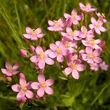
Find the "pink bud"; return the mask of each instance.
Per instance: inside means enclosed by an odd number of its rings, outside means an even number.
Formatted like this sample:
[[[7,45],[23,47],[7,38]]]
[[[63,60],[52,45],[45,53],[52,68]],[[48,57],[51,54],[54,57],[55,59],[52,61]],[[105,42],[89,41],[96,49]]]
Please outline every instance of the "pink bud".
[[[20,73],[19,76],[19,78],[25,79],[25,75],[22,73]]]
[[[6,76],[6,81],[11,82],[12,80],[12,78],[8,76]]]
[[[37,95],[36,96],[35,95],[36,99],[40,99],[41,97]]]
[[[27,50],[23,49],[20,49],[20,54],[24,57],[28,56],[27,55]]]
[[[99,44],[100,47],[103,47],[105,45],[105,41],[101,41]]]
[[[33,54],[35,51],[35,47],[34,46],[30,46],[30,50]]]
[[[26,102],[27,98],[25,97],[23,97],[22,100],[22,102]]]

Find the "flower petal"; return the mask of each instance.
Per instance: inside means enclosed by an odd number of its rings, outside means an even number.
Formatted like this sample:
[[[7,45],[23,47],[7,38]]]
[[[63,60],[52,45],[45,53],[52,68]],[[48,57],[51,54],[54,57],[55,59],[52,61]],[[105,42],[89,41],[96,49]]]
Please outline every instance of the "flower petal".
[[[17,97],[16,97],[18,101],[23,100],[21,99],[25,96],[25,92],[21,91],[17,94]]]
[[[14,92],[19,92],[21,88],[19,84],[14,84],[16,85],[12,85],[11,87]]]
[[[8,61],[7,63],[6,61],[5,66],[8,70],[8,67],[12,67],[12,66]]]
[[[20,85],[25,86],[26,86],[26,80],[22,78],[21,77],[19,81]]]
[[[30,58],[31,62],[35,63],[39,61],[39,57],[35,55]]]
[[[78,79],[79,79],[79,75],[77,70],[73,70],[72,73],[73,78]]]
[[[82,64],[78,64],[77,66],[77,70],[80,71],[84,71],[86,67],[86,66]]]
[[[31,86],[33,90],[34,89],[37,90],[38,89],[40,84],[37,82],[32,82]]]
[[[73,70],[69,67],[67,67],[67,69],[66,67],[64,71],[66,75],[69,75],[72,71]]]
[[[45,89],[42,88],[38,89],[37,94],[40,98],[41,97],[44,95],[44,90]]]
[[[16,63],[13,67],[13,70],[17,70],[19,67],[18,63],[17,65]]]
[[[44,69],[45,67],[45,61],[44,60],[40,60],[38,63],[38,65],[40,69]]]
[[[52,88],[48,87],[46,87],[45,90],[46,93],[50,95],[52,95],[54,93]]]
[[[53,65],[54,63],[54,61],[52,59],[48,58],[46,58],[45,61],[48,65]]]
[[[45,82],[45,78],[44,74],[39,74],[38,76],[38,80],[40,83],[44,83]]]
[[[54,80],[53,79],[49,79],[45,81],[46,85],[47,86],[51,86],[54,82]]]
[[[43,52],[43,50],[41,46],[37,46],[36,49],[36,53],[39,54],[42,52]]]
[[[27,98],[31,99],[31,97],[32,99],[34,95],[32,91],[28,90],[27,90],[25,94]]]

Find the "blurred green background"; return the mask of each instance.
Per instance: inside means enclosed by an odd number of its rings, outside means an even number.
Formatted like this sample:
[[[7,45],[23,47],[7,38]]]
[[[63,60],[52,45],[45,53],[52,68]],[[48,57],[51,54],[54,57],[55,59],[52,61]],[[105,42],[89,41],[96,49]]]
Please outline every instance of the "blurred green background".
[[[31,73],[34,71],[29,68],[24,66],[27,62],[19,54],[19,49],[24,48],[22,49],[28,48],[28,43],[24,43],[23,36],[22,34],[25,33],[25,28],[28,26],[32,28],[34,28],[41,27],[43,31],[46,35],[44,39],[45,39],[41,45],[45,45],[47,48],[49,45],[49,43],[54,42],[59,39],[57,35],[53,32],[49,32],[47,29],[48,24],[48,20],[56,20],[63,16],[64,12],[71,13],[72,8],[76,8],[79,12],[79,2],[81,2],[85,4],[87,3],[91,3],[93,7],[97,8],[100,13],[104,13],[106,18],[108,22],[106,26],[107,30],[107,32],[106,32],[100,36],[101,39],[106,41],[106,43],[104,49],[104,54],[103,58],[106,62],[106,63],[110,65],[110,0],[0,0],[0,68],[3,68],[6,61],[10,62],[14,65],[17,61],[18,62],[20,66],[20,70],[25,73]],[[74,80],[67,81],[63,80],[56,83],[56,87],[53,88],[55,89],[60,88],[55,94],[55,95],[48,97],[48,98],[47,102],[38,102],[38,106],[30,104],[26,107],[22,109],[27,110],[110,110],[110,69],[107,71],[101,71],[94,73],[90,73],[93,75],[89,75],[89,77],[80,79],[80,82],[84,82],[84,86],[82,90],[80,89],[79,88],[77,97],[73,98],[70,94],[64,92],[67,90],[71,92],[71,94],[74,90],[76,86],[77,87],[79,82]],[[20,109],[16,103],[15,97],[14,99],[15,94],[11,92],[11,88],[10,87],[6,85],[4,77],[0,71],[0,110],[18,110]],[[65,88],[67,83],[68,82],[72,83],[74,87],[69,87]],[[26,74],[28,78],[32,79],[32,74]],[[63,91],[59,94],[58,92],[59,90]],[[33,67],[30,63],[30,67],[31,65],[33,69]],[[73,90],[70,89],[72,88]]]

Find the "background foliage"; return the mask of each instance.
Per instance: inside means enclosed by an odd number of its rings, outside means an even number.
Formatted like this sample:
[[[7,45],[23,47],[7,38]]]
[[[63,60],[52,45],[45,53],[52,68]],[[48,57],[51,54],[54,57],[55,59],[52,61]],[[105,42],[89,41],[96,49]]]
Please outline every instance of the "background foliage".
[[[25,27],[28,26],[32,28],[34,28],[41,27],[46,35],[43,42],[39,44],[48,47],[50,42],[54,42],[59,39],[61,37],[53,32],[49,32],[47,29],[48,23],[49,18],[51,20],[58,19],[63,16],[64,12],[71,13],[72,8],[77,8],[75,9],[79,10],[79,2],[88,3],[88,2],[92,4],[92,6],[97,8],[99,12],[104,13],[108,22],[106,26],[107,30],[107,32],[101,35],[101,39],[105,40],[106,44],[104,48],[104,53],[103,58],[106,62],[106,63],[110,65],[110,1],[108,0],[53,0],[0,0],[0,68],[4,67],[4,65],[6,61],[10,62],[14,65],[17,61],[18,62],[20,66],[20,71],[21,71],[25,74],[27,79],[30,80],[35,80],[37,79],[35,74],[34,73],[34,68],[32,64],[27,64],[28,60],[21,57],[19,53],[19,49],[24,48],[24,49],[28,47],[28,44],[24,43],[22,34],[25,33]],[[55,72],[53,71],[57,68],[53,66],[52,70],[48,68],[48,74],[52,74],[47,76],[51,76],[55,78],[55,83],[53,87],[54,91],[55,91],[54,95],[50,96],[47,96],[40,100],[36,100],[36,102],[34,103],[28,103],[24,106],[21,108],[24,110],[60,110],[110,110],[110,69],[107,71],[97,71],[99,72],[86,71],[85,75],[80,74],[80,79],[77,81],[72,78],[72,79],[67,80],[63,75],[60,70],[59,70]],[[16,105],[15,93],[11,91],[11,87],[6,84],[4,76],[0,72],[0,110],[18,110],[20,109],[18,105],[17,103]],[[33,75],[35,76],[33,79]]]

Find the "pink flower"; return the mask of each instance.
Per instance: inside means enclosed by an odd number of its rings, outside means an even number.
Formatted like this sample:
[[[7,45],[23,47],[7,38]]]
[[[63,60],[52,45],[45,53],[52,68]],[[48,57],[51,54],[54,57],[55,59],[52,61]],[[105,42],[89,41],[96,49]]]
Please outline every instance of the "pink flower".
[[[77,21],[81,20],[81,16],[77,15],[77,10],[75,9],[73,9],[70,16],[68,13],[64,13],[64,17],[68,20],[65,21],[68,21],[69,26],[72,24],[77,25],[80,23]]]
[[[79,75],[78,71],[81,72],[79,71],[84,71],[86,67],[84,66],[86,65],[81,64],[80,65],[81,61],[77,59],[73,61],[72,61],[70,65],[68,66],[70,67],[65,68],[64,72],[65,72],[66,75],[69,75],[72,71],[72,74],[73,78],[78,79],[79,79]]]
[[[77,30],[71,31],[73,30],[69,27],[67,27],[66,30],[67,33],[61,32],[62,36],[66,37],[67,38],[72,41],[75,40],[81,40],[81,38],[79,38],[80,33],[81,32]]]
[[[57,61],[59,62],[63,62],[64,58],[64,56],[66,56],[68,52],[69,51],[65,48],[64,44],[59,41],[56,41],[56,44],[52,43],[50,45],[50,50],[51,50],[49,54],[49,57],[53,58],[57,57]]]
[[[42,69],[46,68],[45,67],[45,63],[49,65],[53,65],[54,63],[54,62],[50,57],[49,59],[48,55],[50,51],[48,51],[48,50],[44,52],[41,46],[37,46],[35,50],[37,55],[32,56],[30,59],[33,63],[37,63],[39,68]]]
[[[95,40],[91,38],[89,38],[85,40],[82,40],[83,45],[86,46],[92,47],[94,49],[101,49],[101,48],[98,44],[102,43],[101,42],[101,40],[99,39]]]
[[[23,49],[20,49],[20,54],[24,57],[28,56],[27,55],[27,50]]]
[[[30,48],[30,50],[33,54],[35,51],[35,47],[31,45]]]
[[[24,102],[28,99],[26,98],[31,99],[34,97],[32,96],[34,96],[32,91],[30,91],[31,87],[30,84],[32,83],[28,82],[28,84],[24,78],[23,79],[21,78],[20,77],[19,84],[16,84],[11,87],[14,92],[18,92],[17,97],[16,95],[16,99],[19,101],[23,101]]]
[[[93,16],[91,19],[92,24],[89,25],[90,28],[95,30],[96,33],[100,35],[102,33],[100,32],[105,32],[106,30],[107,29],[102,26],[103,24],[103,23],[99,18],[96,22],[96,20]]]
[[[98,71],[99,69],[99,65],[96,63],[92,63],[94,64],[90,64],[90,69],[94,71]]]
[[[104,61],[99,64],[99,65],[101,69],[107,71],[109,66],[104,62]]]
[[[18,66],[20,65],[16,64],[13,66],[8,62],[6,62],[5,65],[6,69],[2,68],[1,69],[2,73],[6,75],[7,76],[11,76],[19,73],[20,72],[16,70],[20,67]]]
[[[42,29],[40,28],[34,29],[36,30],[29,28],[31,27],[26,27],[26,30],[27,34],[23,34],[24,37],[28,39],[34,40],[38,40],[38,38],[42,38],[45,34],[43,34],[41,33]]]
[[[48,30],[53,31],[63,31],[66,25],[66,23],[61,17],[58,21],[54,20],[54,21],[49,20],[48,23],[49,25]]]
[[[98,10],[95,8],[90,8],[92,7],[91,4],[88,3],[86,6],[82,3],[80,1],[79,5],[81,10],[86,12],[90,12]]]
[[[83,38],[87,38],[85,37],[89,38],[93,38],[94,37],[93,30],[89,30],[88,32],[86,26],[82,26],[81,29],[81,31],[79,37]]]
[[[87,54],[81,54],[84,61],[86,61],[91,64],[92,63],[99,63],[103,60],[102,59],[98,57],[101,53],[101,50],[99,49],[97,49],[93,51],[92,47],[86,47],[86,49],[85,50]]]
[[[38,77],[38,82],[32,82],[31,87],[33,88],[31,89],[38,90],[37,93],[37,94],[39,97],[43,97],[45,92],[50,95],[54,94],[53,93],[52,87],[51,89],[50,87],[54,82],[54,80],[52,79],[45,80],[45,78],[44,74],[39,74]]]

